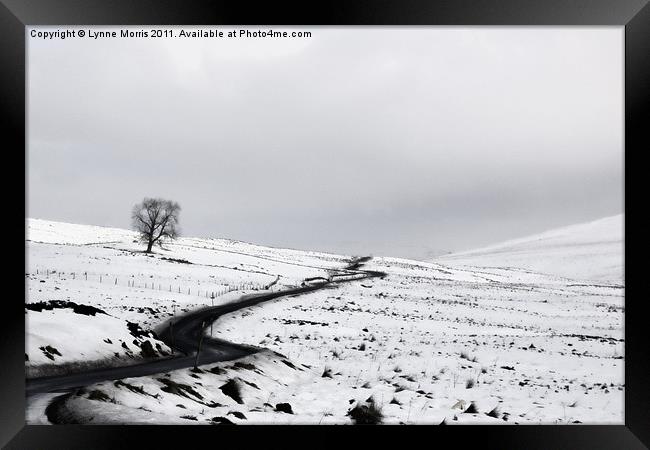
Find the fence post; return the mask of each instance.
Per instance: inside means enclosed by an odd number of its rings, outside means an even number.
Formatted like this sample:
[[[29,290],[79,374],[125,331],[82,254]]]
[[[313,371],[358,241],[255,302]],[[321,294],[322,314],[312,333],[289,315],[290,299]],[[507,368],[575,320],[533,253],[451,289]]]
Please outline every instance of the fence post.
[[[204,334],[203,335],[204,322],[202,322],[200,338],[199,339],[197,352],[195,362],[194,368],[196,369],[198,368],[198,364],[199,358],[200,353],[203,340]]]
[[[212,320],[210,324],[211,329],[210,334],[212,338],[213,336],[213,324],[214,320]],[[214,307],[214,296],[211,300],[212,307]]]

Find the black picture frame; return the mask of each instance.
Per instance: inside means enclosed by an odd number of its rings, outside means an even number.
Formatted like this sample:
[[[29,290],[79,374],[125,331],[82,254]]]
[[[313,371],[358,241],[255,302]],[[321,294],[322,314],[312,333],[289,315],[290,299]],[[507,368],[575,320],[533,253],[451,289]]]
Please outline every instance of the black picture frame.
[[[25,27],[37,25],[151,25],[155,24],[212,25],[512,25],[621,26],[625,34],[625,196],[636,194],[631,184],[640,179],[642,166],[634,163],[648,148],[646,116],[650,99],[650,7],[647,0],[475,0],[437,1],[337,0],[326,2],[249,3],[200,0],[160,0],[156,1],[108,0],[0,0],[0,105],[5,155],[18,156],[16,166],[7,162],[4,171],[24,175],[23,185],[14,184],[5,191],[13,203],[10,211],[26,211],[27,172],[26,167]],[[415,431],[432,445],[452,439],[455,447],[473,443],[483,448],[622,448],[626,449],[645,448],[650,444],[650,356],[646,346],[644,297],[640,288],[643,266],[627,265],[634,253],[641,252],[640,248],[627,244],[644,239],[630,227],[639,214],[630,201],[625,201],[625,222],[625,425],[585,425],[422,427],[299,427],[302,437],[297,441],[307,445],[315,440],[348,441],[351,430],[383,440],[390,434],[419,446],[410,435]],[[222,427],[138,426],[38,426],[25,424],[24,356],[24,309],[16,293],[3,299],[0,377],[0,444],[9,448],[131,448],[138,440],[140,448],[166,448],[176,439],[204,439],[217,445],[242,427],[234,427],[229,431]],[[11,233],[16,254],[26,255],[18,236],[26,227],[17,220],[15,224],[5,223],[6,233]],[[11,287],[18,290],[20,277],[13,258],[9,258]],[[267,427],[261,432],[270,443],[283,427]],[[14,194],[17,185],[24,189],[22,198]]]

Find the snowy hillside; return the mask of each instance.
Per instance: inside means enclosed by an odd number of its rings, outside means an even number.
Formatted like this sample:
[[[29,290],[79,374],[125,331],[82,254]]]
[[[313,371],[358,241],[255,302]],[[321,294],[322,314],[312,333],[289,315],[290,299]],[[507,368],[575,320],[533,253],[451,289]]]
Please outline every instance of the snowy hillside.
[[[453,259],[429,263],[393,258],[375,258],[365,263],[365,269],[386,272],[386,277],[349,282],[298,296],[285,297],[236,311],[215,321],[213,336],[269,350],[237,360],[147,376],[93,384],[60,400],[58,421],[80,423],[353,423],[370,411],[379,411],[381,423],[623,423],[624,380],[623,287],[618,283],[587,283],[508,264],[500,267],[481,267],[466,256],[467,266]],[[131,232],[38,221],[29,221],[29,301],[67,300],[96,306],[115,319],[136,322],[146,329],[177,313],[211,303],[205,292],[219,291],[216,302],[236,299],[242,293],[261,288],[280,277],[273,289],[283,289],[311,276],[324,276],[349,262],[349,257],[269,248],[224,240],[182,238],[152,256],[141,254]],[[608,245],[590,244],[586,234],[578,232],[584,245],[570,245],[571,228],[539,240],[558,244],[550,254],[573,262],[585,256],[584,247],[604,249]],[[37,354],[45,344],[65,346],[55,335],[42,336],[32,327],[34,311],[28,310],[28,351]],[[523,267],[538,263],[536,253],[516,252]],[[509,248],[543,248],[521,240]],[[40,323],[54,320],[58,327],[68,327],[64,320],[43,317]],[[29,423],[42,423],[44,417],[31,413]]]
[[[121,365],[137,362],[144,357],[168,357],[172,351],[155,337],[154,329],[170,317],[198,307],[230,301],[246,293],[297,285],[306,277],[327,275],[327,269],[344,265],[344,257],[318,253],[268,248],[231,240],[181,238],[150,255],[143,253],[143,246],[137,242],[135,233],[128,230],[27,219],[27,254],[26,361],[28,376],[49,375],[87,367]]]
[[[475,266],[512,267],[566,277],[571,279],[623,284],[624,280],[623,267],[623,237],[624,215],[617,215],[586,223],[569,226],[552,230],[536,235],[509,241],[475,250],[442,256],[433,261],[456,266]]]

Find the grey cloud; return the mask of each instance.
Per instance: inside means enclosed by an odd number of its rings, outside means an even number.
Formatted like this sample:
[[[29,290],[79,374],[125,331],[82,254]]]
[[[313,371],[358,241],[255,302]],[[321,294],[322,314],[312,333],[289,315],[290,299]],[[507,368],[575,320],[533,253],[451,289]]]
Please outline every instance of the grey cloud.
[[[257,40],[178,40],[42,41],[28,38],[28,208],[31,217],[128,227],[130,206],[146,195],[166,196],[182,203],[181,224],[186,234],[240,239],[263,244],[352,253],[369,253],[424,258],[433,252],[465,249],[623,211],[622,28],[314,28],[313,38],[281,41]]]

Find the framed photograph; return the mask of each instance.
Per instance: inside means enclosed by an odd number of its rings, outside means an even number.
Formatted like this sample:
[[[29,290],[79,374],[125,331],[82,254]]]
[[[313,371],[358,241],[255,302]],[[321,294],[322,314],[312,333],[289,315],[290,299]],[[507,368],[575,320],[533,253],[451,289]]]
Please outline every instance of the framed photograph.
[[[647,127],[650,8],[645,0],[616,1],[334,2],[307,9],[302,5],[252,5],[221,2],[2,2],[0,9],[3,123],[7,124],[7,155],[24,151],[24,196],[10,195],[26,218],[6,235],[24,234],[22,304],[13,294],[5,300],[0,441],[7,448],[112,448],[125,445],[170,446],[170,439],[211,442],[249,426],[273,438],[300,431],[301,440],[326,435],[336,444],[352,430],[382,439],[396,433],[401,440],[424,431],[423,438],[499,448],[646,448],[650,444],[644,302],[638,287],[641,267],[630,264],[630,185],[644,166],[633,161],[647,148]]]

